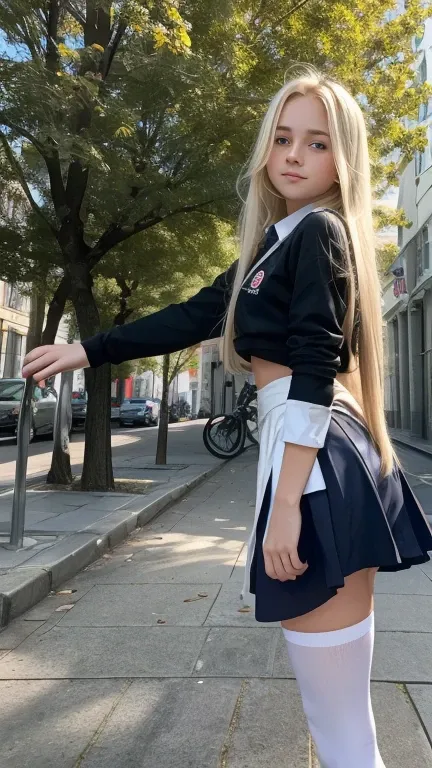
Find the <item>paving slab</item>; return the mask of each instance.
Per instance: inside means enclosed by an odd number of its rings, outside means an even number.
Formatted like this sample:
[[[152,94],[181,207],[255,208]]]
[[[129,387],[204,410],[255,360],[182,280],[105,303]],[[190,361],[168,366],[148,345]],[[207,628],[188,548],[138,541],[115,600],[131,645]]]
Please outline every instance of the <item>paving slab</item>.
[[[156,584],[136,585],[132,584],[116,585],[95,585],[62,619],[61,626],[70,627],[89,626],[93,627],[116,626],[154,626],[159,619],[165,621],[167,625],[186,626],[202,626],[220,589],[220,584],[202,584]],[[201,598],[200,594],[207,595]]]
[[[50,588],[56,587],[102,554],[107,548],[108,544],[106,536],[90,533],[83,532],[71,534],[58,540],[56,544],[33,556],[26,564],[26,570],[37,569],[44,569],[50,577]]]
[[[41,541],[37,540],[35,544],[28,548],[16,550],[10,549],[0,545],[0,554],[2,569],[14,569],[24,565],[28,565],[30,560],[35,557],[38,553],[51,547],[57,542],[57,536],[53,536],[44,536]],[[7,538],[9,542],[9,536]]]
[[[263,625],[255,620],[254,610],[255,599],[252,595],[248,606],[250,610],[246,612],[239,610],[247,606],[240,599],[241,586],[239,582],[232,579],[226,583],[222,584],[218,597],[213,605],[205,622],[206,626],[262,627]],[[280,622],[265,623],[266,627],[280,627]]]
[[[44,621],[29,621],[13,620],[0,634],[0,650],[10,650],[15,648],[19,645],[37,629],[43,625]]]
[[[428,578],[432,580],[432,561],[429,561],[425,563],[420,565],[419,567],[422,571]]]
[[[376,630],[380,631],[423,632],[432,632],[432,596],[413,595],[376,594],[375,599],[375,608]]]
[[[209,633],[196,663],[194,675],[206,677],[270,677],[273,669],[278,638],[278,630],[271,628],[249,628],[245,629],[214,627]]]
[[[58,595],[50,594],[42,600],[35,606],[25,613],[23,617],[24,623],[31,623],[41,621],[46,621],[60,607],[66,605],[75,604],[92,588],[92,584],[86,585],[82,583],[73,587],[64,587],[65,589],[72,588],[77,590],[71,594]],[[9,628],[13,628],[14,623],[18,623],[22,619],[15,619]],[[9,627],[3,632],[6,633]],[[0,645],[2,636],[0,635]]]
[[[140,543],[135,552],[129,547],[131,559],[130,563],[125,554],[120,562],[107,564],[102,574],[100,570],[97,583],[159,583],[166,582],[185,583],[204,582],[215,583],[228,581],[234,569],[242,544],[238,542],[226,541],[215,542],[172,532],[166,534],[159,540],[150,541],[144,546]]]
[[[307,725],[302,708],[301,699],[295,682],[288,680],[268,680],[253,679],[244,682],[237,716],[226,754],[226,768],[267,768],[274,766],[280,768],[309,768],[309,737]]]
[[[432,683],[432,634],[428,633],[402,632],[377,632],[375,638],[375,645],[372,669],[372,679],[378,681],[417,682]]]
[[[282,629],[279,627],[273,670],[273,678],[286,678],[295,679],[295,675],[289,658],[285,638]]]
[[[67,510],[38,523],[31,523],[31,527],[32,531],[48,531],[61,534],[84,531],[91,528],[93,532],[98,532],[102,524],[107,522],[111,528],[113,524],[113,514],[117,510],[107,509],[105,513],[102,508],[91,508],[88,504],[75,509],[71,507],[64,508]],[[135,516],[134,512],[126,511],[122,516],[129,517]]]
[[[404,571],[393,573],[378,572],[375,581],[375,594],[423,595],[432,595],[432,580],[427,577],[420,567],[416,566]]]
[[[0,679],[77,678],[156,677],[190,677],[208,632],[207,628],[169,627],[66,627],[55,625],[48,632],[42,627],[36,631],[15,650],[9,651],[0,662]]]
[[[215,521],[215,520],[200,522],[187,516],[179,520],[173,529],[175,532],[182,533],[186,535],[195,535],[201,537],[207,537],[216,540],[220,539],[237,541],[244,543],[248,538],[249,533],[245,523],[227,520]]]
[[[39,680],[35,681],[4,681],[0,683],[0,768],[67,768],[75,768],[80,755],[100,725],[109,714],[126,684],[119,680],[83,680],[67,681]]]
[[[432,686],[428,685],[416,685],[407,685],[408,692],[421,719],[422,724],[428,735],[430,741],[432,744]]]
[[[404,687],[398,685],[373,683],[371,687],[371,694],[377,729],[378,742],[383,760],[387,768],[429,768],[432,764],[432,749]]]
[[[175,680],[165,681],[147,680],[133,682],[92,746],[85,754],[81,764],[82,768],[104,768],[108,765],[117,768],[130,768],[135,765],[152,768],[220,768],[224,744],[240,688],[240,680]]]

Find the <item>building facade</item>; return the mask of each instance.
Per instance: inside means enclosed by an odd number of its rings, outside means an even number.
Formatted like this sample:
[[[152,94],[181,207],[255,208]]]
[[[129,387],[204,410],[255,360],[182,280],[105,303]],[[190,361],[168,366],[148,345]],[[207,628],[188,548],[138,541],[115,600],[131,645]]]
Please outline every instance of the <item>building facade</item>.
[[[400,180],[398,207],[404,210],[412,225],[410,229],[400,227],[398,234],[399,255],[391,267],[389,277],[383,293],[383,316],[387,326],[386,410],[389,426],[407,430],[414,436],[432,440],[432,255],[430,245],[432,238],[432,98],[428,103],[420,106],[417,124],[427,127],[428,145],[422,153],[418,152],[413,160],[405,168]],[[413,42],[418,54],[417,76],[423,82],[432,80],[432,18],[425,23],[423,38]]]

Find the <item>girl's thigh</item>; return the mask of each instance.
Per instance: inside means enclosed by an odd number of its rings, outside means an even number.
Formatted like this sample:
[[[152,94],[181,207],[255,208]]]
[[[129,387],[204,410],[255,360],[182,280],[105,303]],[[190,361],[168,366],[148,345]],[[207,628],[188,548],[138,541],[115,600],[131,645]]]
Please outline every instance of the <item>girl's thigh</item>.
[[[295,618],[281,621],[281,625],[287,629],[302,632],[323,632],[341,629],[354,625],[367,617],[373,609],[373,596],[375,576],[378,568],[368,568],[356,572],[346,577],[344,587],[340,588],[335,596],[311,612]]]

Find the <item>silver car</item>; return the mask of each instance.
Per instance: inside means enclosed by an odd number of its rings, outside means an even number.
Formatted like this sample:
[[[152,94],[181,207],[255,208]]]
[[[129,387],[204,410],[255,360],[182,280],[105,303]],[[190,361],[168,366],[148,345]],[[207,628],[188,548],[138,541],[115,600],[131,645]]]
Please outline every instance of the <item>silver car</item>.
[[[22,378],[8,379],[3,377],[0,381],[0,437],[16,436],[19,413],[26,380]],[[30,429],[30,442],[37,435],[48,435],[53,436],[57,398],[55,390],[51,387],[42,390],[37,384],[34,388],[32,404],[32,417]]]
[[[120,426],[133,426],[137,425],[146,426],[157,425],[159,420],[159,406],[157,402],[150,398],[142,398],[137,397],[124,400],[120,407]]]

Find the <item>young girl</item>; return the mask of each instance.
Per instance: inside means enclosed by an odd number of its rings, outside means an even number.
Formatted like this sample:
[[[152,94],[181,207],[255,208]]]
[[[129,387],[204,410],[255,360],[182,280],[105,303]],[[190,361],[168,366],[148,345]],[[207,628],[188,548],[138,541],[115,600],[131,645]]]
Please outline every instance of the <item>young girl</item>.
[[[382,329],[379,279],[375,261],[370,178],[366,128],[358,102],[340,85],[309,68],[300,76],[285,84],[271,100],[246,172],[249,186],[240,221],[240,257],[229,269],[191,299],[74,345],[41,346],[25,357],[23,374],[40,382],[57,372],[172,352],[223,334],[224,367],[231,371],[252,371],[257,385],[260,441],[256,511],[248,546],[243,598],[251,592],[256,596],[256,619],[261,622],[280,621],[322,768],[382,768],[370,698],[370,675],[374,635],[373,589],[376,570],[396,571],[427,561],[432,544],[431,530],[394,456],[384,419]]]

